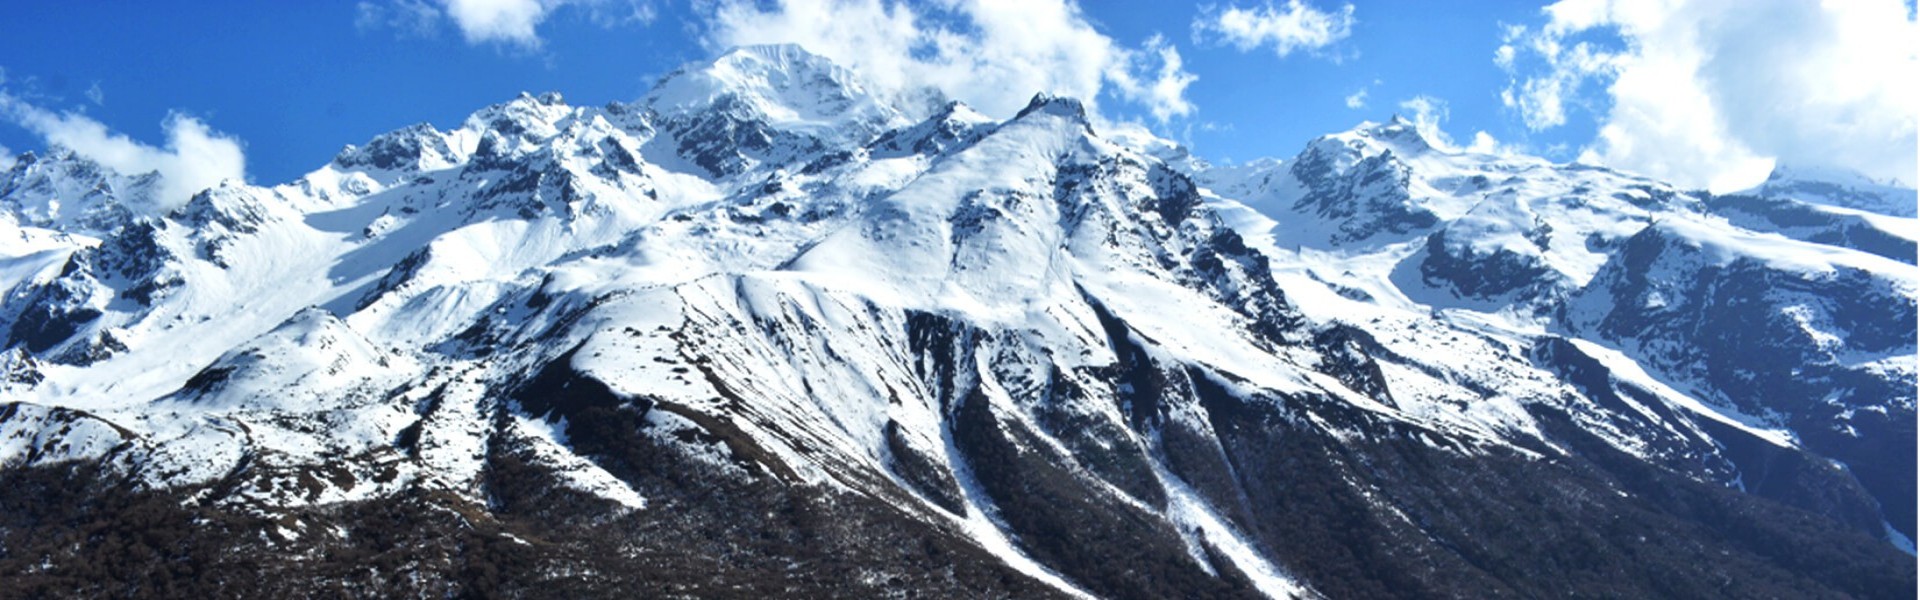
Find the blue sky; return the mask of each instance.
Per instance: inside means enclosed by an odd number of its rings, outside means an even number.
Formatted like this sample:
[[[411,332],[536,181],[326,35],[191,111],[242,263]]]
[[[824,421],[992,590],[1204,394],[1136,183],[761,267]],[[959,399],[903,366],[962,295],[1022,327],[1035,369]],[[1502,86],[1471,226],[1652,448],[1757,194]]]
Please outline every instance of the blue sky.
[[[1825,8],[1796,0],[1606,0],[1441,2],[1295,0],[1193,4],[1154,1],[962,0],[901,4],[880,0],[368,0],[361,2],[37,2],[12,4],[0,26],[0,147],[29,151],[57,141],[70,146],[112,145],[70,130],[91,125],[151,155],[194,154],[176,130],[188,122],[241,146],[245,176],[259,184],[285,181],[326,162],[341,146],[419,121],[450,128],[474,110],[524,92],[561,91],[575,105],[637,100],[661,74],[738,42],[800,42],[888,85],[941,87],[991,113],[1040,89],[1094,96],[1101,114],[1113,122],[1136,122],[1217,162],[1292,156],[1310,138],[1397,113],[1417,116],[1464,146],[1602,163],[1702,186],[1761,177],[1775,159],[1824,163],[1913,182],[1914,76],[1914,45],[1913,6],[1898,0],[1859,0]],[[1754,37],[1778,40],[1793,50],[1745,47]]]

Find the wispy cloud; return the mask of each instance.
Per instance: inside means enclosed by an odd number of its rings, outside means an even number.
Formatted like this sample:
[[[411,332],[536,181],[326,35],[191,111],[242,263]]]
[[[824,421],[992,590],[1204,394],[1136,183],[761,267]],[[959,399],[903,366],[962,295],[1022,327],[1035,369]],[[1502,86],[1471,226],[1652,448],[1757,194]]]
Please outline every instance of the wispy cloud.
[[[1382,84],[1381,79],[1376,79],[1364,84],[1358,89],[1344,97],[1344,105],[1348,108],[1354,110],[1359,110],[1367,108],[1368,104],[1368,100],[1371,95],[1372,90]]]
[[[158,173],[160,180],[154,200],[164,207],[182,205],[195,193],[227,179],[245,180],[245,158],[242,144],[235,138],[212,130],[199,120],[179,113],[170,114],[162,123],[168,140],[163,147],[146,145],[111,130],[101,123],[76,112],[56,112],[32,104],[0,90],[0,117],[32,131],[50,145],[63,147],[121,173],[131,175]]]
[[[1429,142],[1444,150],[1488,154],[1511,154],[1513,149],[1499,141],[1484,130],[1476,131],[1467,145],[1461,146],[1442,128],[1450,116],[1450,107],[1446,100],[1423,94],[1401,101],[1398,106],[1402,113]]]
[[[1412,122],[1417,130],[1430,141],[1446,147],[1452,147],[1451,137],[1445,133],[1441,126],[1450,116],[1450,108],[1447,102],[1441,99],[1426,95],[1419,95],[1399,102],[1398,106],[1403,116]]]
[[[1077,97],[1097,104],[1103,91],[1140,106],[1162,122],[1191,114],[1195,109],[1185,92],[1196,76],[1186,71],[1178,49],[1158,35],[1135,47],[1125,46],[1096,29],[1072,0],[959,0],[919,7],[877,0],[779,0],[771,4],[746,0],[722,0],[710,21],[707,42],[714,49],[761,43],[796,43],[852,68],[879,85],[896,90],[930,86],[994,116],[1010,116],[1038,91]]]
[[[469,44],[500,44],[525,49],[539,49],[544,43],[538,32],[539,26],[558,10],[570,8],[586,11],[588,17],[605,27],[635,22],[650,22],[656,13],[646,0],[431,0],[365,0],[357,5],[356,27],[363,31],[389,28],[406,35],[430,37],[443,20],[451,23]]]
[[[1361,109],[1366,107],[1366,102],[1369,92],[1368,88],[1364,87],[1345,97],[1344,102],[1345,106],[1350,109]]]
[[[365,0],[357,4],[356,28],[363,33],[372,33],[384,30],[390,30],[404,37],[430,38],[436,36],[442,16],[439,7],[424,0],[389,0],[385,1]]]
[[[1195,40],[1216,40],[1225,42],[1244,52],[1269,45],[1277,55],[1283,58],[1296,51],[1321,49],[1348,37],[1354,22],[1354,5],[1348,4],[1335,11],[1324,11],[1298,0],[1289,0],[1278,9],[1271,3],[1251,8],[1230,7],[1221,11],[1204,14],[1192,23]]]
[[[1901,0],[1861,0],[1817,3],[1794,0],[1656,2],[1652,0],[1565,0],[1544,8],[1542,25],[1508,27],[1493,60],[1511,76],[1501,102],[1535,131],[1563,126],[1574,112],[1591,111],[1599,126],[1595,140],[1581,151],[1583,160],[1629,169],[1690,185],[1733,190],[1759,182],[1776,161],[1854,169],[1875,177],[1915,181],[1917,79],[1906,75],[1920,71],[1916,50],[1920,29]]]
[[[1146,105],[1156,120],[1164,123],[1174,117],[1187,115],[1193,112],[1195,107],[1186,97],[1186,89],[1199,77],[1185,71],[1182,58],[1177,49],[1163,37],[1157,35],[1147,40],[1146,51],[1157,56],[1159,67],[1149,82],[1139,84],[1135,89],[1127,89],[1123,86],[1122,92]]]

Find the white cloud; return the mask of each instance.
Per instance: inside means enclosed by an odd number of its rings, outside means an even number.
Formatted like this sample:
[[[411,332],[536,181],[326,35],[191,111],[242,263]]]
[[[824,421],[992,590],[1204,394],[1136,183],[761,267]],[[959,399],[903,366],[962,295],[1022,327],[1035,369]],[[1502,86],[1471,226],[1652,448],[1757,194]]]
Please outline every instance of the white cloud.
[[[363,33],[369,33],[383,29],[391,29],[405,36],[428,38],[436,35],[441,14],[438,8],[424,0],[393,0],[385,2],[364,0],[357,4],[356,28]]]
[[[605,28],[637,24],[644,25],[652,23],[659,14],[649,0],[575,0],[588,8],[587,16],[596,24]]]
[[[1378,79],[1374,79],[1370,83],[1363,85],[1358,89],[1344,98],[1344,103],[1347,108],[1355,110],[1363,109],[1367,107],[1367,101],[1372,88],[1381,85],[1382,81]]]
[[[469,44],[499,43],[526,49],[539,49],[544,43],[537,31],[538,27],[556,11],[566,7],[577,7],[586,11],[588,17],[601,26],[612,26],[635,22],[650,22],[655,14],[650,3],[643,0],[432,0],[431,4],[423,0],[388,0],[384,3],[368,0],[359,3],[355,26],[363,31],[388,27],[410,35],[430,36],[441,18],[449,19]]]
[[[541,42],[534,28],[547,17],[548,12],[562,3],[556,0],[443,0],[443,11],[455,24],[469,43],[502,42],[537,48]]]
[[[1548,72],[1530,77],[1523,81],[1513,81],[1501,93],[1502,102],[1508,108],[1518,112],[1529,129],[1539,131],[1565,124],[1568,101],[1578,101],[1573,94],[1586,80],[1607,74],[1617,67],[1620,54],[1604,50],[1592,42],[1583,40],[1567,45],[1563,28],[1553,30],[1560,33],[1533,33],[1521,26],[1509,26],[1504,29],[1502,44],[1496,51],[1495,64],[1512,74],[1523,50],[1545,58],[1551,67]],[[1565,14],[1564,10],[1556,13],[1549,7],[1549,14]]]
[[[1289,0],[1279,9],[1270,3],[1259,7],[1245,9],[1232,7],[1218,13],[1204,15],[1193,22],[1192,28],[1196,40],[1214,36],[1244,52],[1270,44],[1278,56],[1284,57],[1298,50],[1317,50],[1347,37],[1352,30],[1354,7],[1349,3],[1336,12],[1323,11],[1297,0]]]
[[[1582,151],[1582,159],[1720,191],[1743,188],[1759,182],[1775,162],[1855,169],[1873,177],[1915,183],[1918,89],[1920,29],[1901,0],[1565,0],[1544,9],[1545,23],[1537,27],[1509,27],[1494,60],[1512,77],[1500,97],[1533,131],[1562,126],[1574,110],[1592,111],[1599,125],[1596,139]]]
[[[1441,129],[1441,125],[1450,117],[1449,105],[1443,100],[1428,95],[1419,95],[1402,101],[1398,105],[1404,117],[1411,121],[1419,132],[1431,142],[1444,148],[1452,148],[1452,138]]]
[[[112,131],[103,124],[78,113],[66,112],[58,113],[30,104],[0,90],[0,116],[33,132],[50,145],[60,146],[123,174],[136,175],[154,172],[161,176],[154,201],[168,207],[183,204],[195,193],[227,179],[245,180],[245,159],[241,143],[233,137],[213,131],[197,119],[176,113],[169,115],[162,124],[168,139],[164,147],[149,146]]]
[[[84,94],[89,101],[96,105],[104,105],[104,92],[99,82],[94,81]]]
[[[1474,132],[1472,143],[1462,149],[1470,153],[1493,154],[1509,154],[1510,150],[1508,146],[1500,142],[1490,134],[1483,130]]]
[[[990,115],[1009,117],[1039,91],[1074,97],[1096,105],[1103,90],[1146,108],[1159,121],[1189,115],[1195,109],[1184,93],[1196,77],[1185,71],[1178,50],[1158,35],[1137,48],[1127,48],[1095,29],[1072,0],[947,0],[920,8],[881,0],[779,0],[769,5],[746,0],[722,0],[713,12],[706,41],[714,49],[765,43],[795,43],[851,68],[884,89],[935,88]]]
[[[1160,36],[1156,35],[1148,40],[1147,49],[1159,59],[1159,68],[1151,83],[1131,89],[1123,89],[1123,93],[1147,105],[1156,120],[1164,123],[1176,116],[1184,116],[1193,112],[1195,106],[1185,98],[1185,90],[1198,77],[1184,70],[1183,61],[1177,49]]]
[[[1449,105],[1445,100],[1426,95],[1419,95],[1399,103],[1398,108],[1404,112],[1402,116],[1410,121],[1418,132],[1437,148],[1447,151],[1505,155],[1512,153],[1512,148],[1500,142],[1484,130],[1475,132],[1470,143],[1461,147],[1442,127],[1450,116]]]

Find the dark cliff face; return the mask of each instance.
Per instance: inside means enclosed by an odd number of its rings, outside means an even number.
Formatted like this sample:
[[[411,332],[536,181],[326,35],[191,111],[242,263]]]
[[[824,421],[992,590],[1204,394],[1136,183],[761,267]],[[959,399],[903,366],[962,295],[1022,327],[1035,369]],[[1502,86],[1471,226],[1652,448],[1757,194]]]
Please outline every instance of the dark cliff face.
[[[1462,297],[1483,300],[1507,300],[1519,304],[1534,298],[1551,298],[1560,290],[1567,287],[1563,277],[1544,264],[1540,256],[1500,250],[1484,251],[1459,242],[1458,235],[1442,229],[1426,237],[1424,257],[1417,266],[1424,282],[1437,288],[1445,289]]]
[[[714,103],[712,112],[687,116],[662,122],[663,129],[672,134],[676,152],[714,177],[723,177],[738,174],[758,164],[821,150],[824,145],[818,140],[771,128],[739,105],[737,99],[723,98]]]
[[[1724,216],[1735,223],[1759,231],[1776,232],[1794,239],[1852,249],[1911,264],[1915,263],[1917,250],[1915,241],[1879,227],[1870,219],[1857,214],[1842,213],[1787,198],[1736,194],[1708,196],[1706,206],[1716,214]]]
[[[1843,462],[1879,500],[1890,524],[1905,535],[1913,531],[1914,458],[1900,449],[1914,446],[1914,392],[1911,382],[1868,365],[1854,365],[1824,332],[1844,334],[1847,349],[1874,354],[1913,348],[1912,329],[1916,307],[1883,281],[1856,269],[1814,274],[1785,269],[1747,258],[1721,264],[1665,230],[1651,227],[1627,241],[1619,256],[1571,301],[1573,307],[1606,306],[1596,316],[1568,318],[1575,331],[1591,331],[1606,339],[1640,347],[1663,359],[1655,368],[1751,415],[1774,415],[1799,435],[1808,449]]]
[[[421,169],[430,161],[445,161],[454,157],[455,152],[443,135],[429,125],[422,123],[376,137],[364,147],[349,147],[335,157],[334,164],[346,167],[370,167],[383,170]],[[512,128],[511,122],[503,119],[499,121],[503,127]]]
[[[1405,234],[1432,227],[1439,222],[1437,217],[1414,201],[1408,190],[1409,167],[1395,158],[1391,150],[1363,158],[1344,171],[1337,171],[1334,163],[1337,159],[1328,152],[1310,151],[1291,165],[1292,174],[1310,190],[1298,200],[1293,208],[1307,211],[1337,226],[1329,240],[1337,244],[1361,241],[1381,234]]]

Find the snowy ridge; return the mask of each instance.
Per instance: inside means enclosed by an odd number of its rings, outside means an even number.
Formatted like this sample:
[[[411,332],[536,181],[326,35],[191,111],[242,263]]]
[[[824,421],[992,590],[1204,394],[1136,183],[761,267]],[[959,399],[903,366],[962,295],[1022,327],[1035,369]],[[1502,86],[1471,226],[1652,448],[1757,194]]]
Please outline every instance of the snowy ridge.
[[[1912,215],[1860,216],[1848,244],[1822,242],[1825,230],[1767,230],[1765,220],[1668,185],[1603,169],[1445,150],[1399,119],[1317,139],[1294,159],[1209,168],[1169,142],[1096,132],[1078,100],[1040,96],[1015,118],[999,123],[955,102],[878,97],[851,72],[795,46],[742,48],[668,75],[642,102],[584,109],[548,93],[486,107],[449,132],[419,125],[382,135],[294,182],[268,187],[224,183],[163,214],[144,206],[135,177],[23,159],[0,184],[0,469],[98,461],[152,489],[193,490],[193,502],[269,516],[419,493],[445,494],[481,511],[506,509],[503,465],[526,465],[626,519],[662,519],[675,500],[653,476],[808,491],[843,505],[869,501],[1066,596],[1115,596],[1181,580],[1192,592],[1298,597],[1351,592],[1276,508],[1316,498],[1357,498],[1380,539],[1432,540],[1457,510],[1420,505],[1429,473],[1390,479],[1398,457],[1499,469],[1555,469],[1603,446],[1685,485],[1741,489],[1761,462],[1826,457],[1850,466],[1845,487],[1889,507],[1914,504],[1898,465],[1876,472],[1859,459],[1877,444],[1911,444],[1914,403],[1912,323],[1920,287],[1914,265],[1860,247],[1915,239]],[[1085,565],[1083,548],[1127,548],[1124,559],[1165,571]],[[1913,535],[1911,511],[1874,512],[1871,535]],[[1310,477],[1326,477],[1327,496],[1271,497]]]
[[[1896,181],[1876,181],[1861,174],[1841,169],[1786,165],[1779,165],[1761,186],[1743,193],[1754,195],[1783,197],[1810,203],[1914,219],[1920,200],[1913,186]]]

